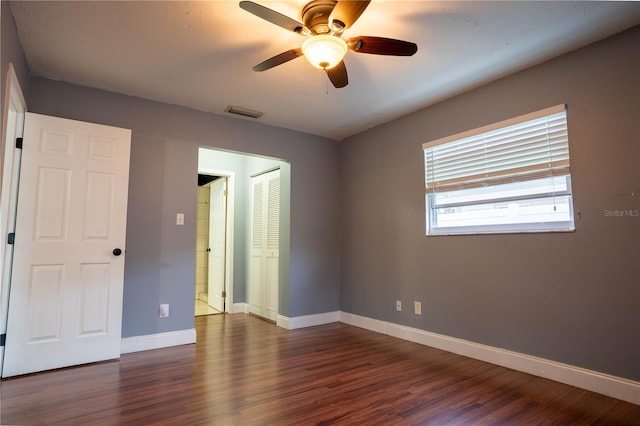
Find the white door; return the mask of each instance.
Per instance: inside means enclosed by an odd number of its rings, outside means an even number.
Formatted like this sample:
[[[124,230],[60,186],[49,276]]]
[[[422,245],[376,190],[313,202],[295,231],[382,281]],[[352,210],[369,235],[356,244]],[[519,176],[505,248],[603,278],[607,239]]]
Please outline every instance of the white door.
[[[130,130],[27,113],[25,119],[25,125],[15,239],[3,377],[120,357],[125,239],[130,145]]]
[[[251,190],[252,190],[251,205],[251,238],[249,268],[249,309],[251,313],[262,317],[266,317],[266,313],[264,308],[263,291],[263,272],[264,234],[264,222],[265,186],[263,176],[252,177]]]
[[[279,276],[279,237],[280,171],[277,170],[252,178],[252,193],[251,214],[252,220],[249,277],[250,290],[249,295],[250,312],[273,321],[277,321],[278,312]]]
[[[208,301],[209,305],[220,312],[224,312],[225,273],[226,223],[227,177],[221,177],[211,183],[210,188],[209,245],[208,260]]]

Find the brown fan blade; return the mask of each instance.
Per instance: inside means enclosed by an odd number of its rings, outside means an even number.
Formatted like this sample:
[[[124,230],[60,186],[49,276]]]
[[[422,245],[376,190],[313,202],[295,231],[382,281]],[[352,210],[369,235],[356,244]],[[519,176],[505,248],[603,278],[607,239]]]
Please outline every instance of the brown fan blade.
[[[364,11],[370,3],[370,0],[339,0],[336,4],[329,17],[329,26],[333,31],[340,32],[351,27]]]
[[[332,83],[336,88],[340,88],[344,87],[348,85],[348,79],[347,70],[343,60],[337,65],[330,69],[325,70],[329,78]]]
[[[259,72],[264,71],[287,62],[296,58],[303,55],[302,48],[297,48],[286,51],[271,58],[253,67],[253,71]]]
[[[301,23],[280,13],[266,7],[250,1],[240,1],[239,6],[243,9],[269,22],[291,31],[304,35],[311,35],[311,32]]]
[[[350,49],[356,52],[361,53],[398,56],[411,56],[417,52],[417,45],[411,42],[400,40],[380,37],[366,36],[360,36],[348,39],[347,43]]]

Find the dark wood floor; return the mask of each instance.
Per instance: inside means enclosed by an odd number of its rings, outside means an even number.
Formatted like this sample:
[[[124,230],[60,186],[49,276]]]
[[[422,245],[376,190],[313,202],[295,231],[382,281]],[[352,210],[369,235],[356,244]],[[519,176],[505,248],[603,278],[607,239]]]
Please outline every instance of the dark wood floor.
[[[0,423],[4,425],[62,424],[66,425],[157,424],[185,425],[190,424],[252,425],[360,424],[381,425],[583,424],[622,425],[640,424],[640,406],[504,368],[338,323],[298,330],[287,331],[253,317],[237,314],[196,317],[197,344],[122,355],[121,360],[25,376],[0,382],[1,390]]]

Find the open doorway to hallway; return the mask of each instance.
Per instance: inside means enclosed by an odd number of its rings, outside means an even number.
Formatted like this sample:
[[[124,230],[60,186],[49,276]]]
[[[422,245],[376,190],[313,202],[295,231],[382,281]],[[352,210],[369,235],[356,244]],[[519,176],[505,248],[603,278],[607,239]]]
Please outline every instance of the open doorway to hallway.
[[[277,234],[270,236],[277,239],[279,255],[276,262],[270,262],[270,277],[277,277],[269,305],[279,307],[288,306],[289,299],[290,231],[290,202],[291,168],[286,160],[200,147],[198,156],[199,194],[196,254],[197,261],[196,280],[196,315],[207,315],[218,311],[228,313],[240,312],[256,314],[251,307],[258,302],[251,297],[255,262],[251,262],[252,235],[255,225],[255,218],[252,213],[254,190],[252,184],[257,176],[279,169],[280,178],[277,184],[279,193],[279,214],[271,217],[271,221],[276,220],[278,226],[268,228],[277,230]],[[221,202],[216,203],[215,194],[226,193],[226,206]],[[215,219],[224,225],[215,238],[214,223]],[[278,322],[278,312],[271,312],[272,321]],[[223,216],[220,211],[227,211]]]

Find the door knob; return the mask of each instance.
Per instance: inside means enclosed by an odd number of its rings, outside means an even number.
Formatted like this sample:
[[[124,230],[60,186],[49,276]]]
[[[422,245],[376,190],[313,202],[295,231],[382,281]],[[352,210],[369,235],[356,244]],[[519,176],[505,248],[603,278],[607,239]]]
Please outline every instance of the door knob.
[[[113,250],[113,255],[118,256],[120,256],[122,252],[122,250],[118,248],[117,248]]]

